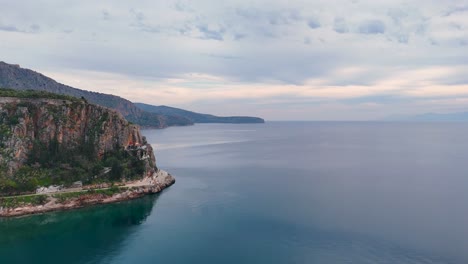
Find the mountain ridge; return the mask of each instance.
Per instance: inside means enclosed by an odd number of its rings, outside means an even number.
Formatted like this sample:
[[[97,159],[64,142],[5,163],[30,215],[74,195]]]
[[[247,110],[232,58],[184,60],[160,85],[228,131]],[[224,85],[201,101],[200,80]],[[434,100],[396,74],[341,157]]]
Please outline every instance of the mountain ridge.
[[[243,116],[217,116],[209,114],[204,114],[182,109],[163,105],[158,106],[142,103],[135,102],[134,104],[141,109],[145,111],[154,113],[159,114],[164,114],[181,116],[186,118],[190,120],[195,123],[257,123],[264,123],[265,121],[261,118],[257,117]]]
[[[242,116],[219,117],[214,115],[198,113],[178,108],[162,105],[158,106],[138,103],[134,103],[124,98],[115,95],[83,90],[60,83],[38,72],[28,69],[22,68],[17,64],[9,64],[0,60],[0,88],[5,88],[17,90],[37,90],[83,98],[92,103],[117,110],[120,113],[129,121],[144,127],[164,128],[171,126],[181,126],[192,125],[195,123],[265,123],[263,119],[258,117]]]
[[[16,64],[10,64],[0,61],[0,87],[18,90],[35,90],[67,95],[73,96],[78,98],[82,97],[92,103],[114,109],[120,113],[129,121],[136,124],[149,127],[162,128],[170,126],[187,125],[194,124],[188,119],[178,116],[158,115],[158,114],[146,112],[137,107],[130,101],[124,98],[114,95],[95,92],[78,89],[58,82],[38,72],[28,69],[22,68]]]

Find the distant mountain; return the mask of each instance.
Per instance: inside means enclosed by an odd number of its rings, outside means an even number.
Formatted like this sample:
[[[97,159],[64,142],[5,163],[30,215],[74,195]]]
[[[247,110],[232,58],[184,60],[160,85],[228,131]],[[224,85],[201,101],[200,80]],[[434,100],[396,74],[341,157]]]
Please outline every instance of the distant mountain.
[[[395,116],[384,119],[387,121],[408,121],[431,122],[468,122],[468,112],[459,112],[455,113],[427,113],[418,115],[406,116]]]
[[[52,79],[34,71],[22,68],[18,65],[10,64],[0,61],[0,88],[8,88],[18,90],[37,90],[60,94],[68,95],[76,97],[82,97],[92,103],[114,109],[121,113],[128,121],[143,126],[162,128],[169,126],[191,125],[193,122],[186,118],[181,116],[173,116],[169,114],[157,114],[144,111],[137,107],[130,101],[114,95],[92,92],[78,89],[59,83]]]
[[[159,114],[164,115],[174,115],[181,116],[190,120],[195,123],[264,123],[265,121],[261,118],[255,117],[241,116],[237,116],[221,117],[207,114],[203,114],[194,112],[172,107],[166,106],[158,106],[150,105],[142,103],[135,103],[136,106],[145,111]]]

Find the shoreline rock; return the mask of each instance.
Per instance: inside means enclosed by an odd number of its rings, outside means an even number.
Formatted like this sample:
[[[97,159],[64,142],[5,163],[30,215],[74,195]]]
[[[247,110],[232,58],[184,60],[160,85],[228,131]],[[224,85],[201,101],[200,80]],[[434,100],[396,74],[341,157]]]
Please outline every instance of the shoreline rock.
[[[49,196],[49,201],[43,205],[29,205],[13,208],[6,208],[0,207],[0,217],[16,217],[28,215],[38,214],[56,211],[63,211],[82,208],[93,205],[114,203],[139,198],[146,195],[159,193],[170,186],[175,183],[175,179],[171,174],[161,170],[160,170],[149,177],[146,177],[139,181],[131,183],[125,186],[128,190],[108,196],[99,193],[91,194],[86,194],[71,199],[64,202],[60,202],[52,196]]]

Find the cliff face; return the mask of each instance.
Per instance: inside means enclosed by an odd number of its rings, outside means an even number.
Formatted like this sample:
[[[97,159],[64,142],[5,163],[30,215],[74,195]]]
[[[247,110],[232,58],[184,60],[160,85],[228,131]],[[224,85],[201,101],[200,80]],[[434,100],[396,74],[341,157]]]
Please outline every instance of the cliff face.
[[[138,126],[131,124],[123,118],[121,114],[112,110],[77,100],[72,101],[57,99],[36,99],[0,97],[0,166],[5,167],[8,174],[12,174],[28,161],[34,153],[36,146],[40,146],[52,152],[56,149],[79,150],[85,153],[94,154],[96,159],[100,159],[107,153],[124,150],[136,156],[145,162],[145,172],[148,176],[155,172],[155,158],[151,147],[142,136]]]

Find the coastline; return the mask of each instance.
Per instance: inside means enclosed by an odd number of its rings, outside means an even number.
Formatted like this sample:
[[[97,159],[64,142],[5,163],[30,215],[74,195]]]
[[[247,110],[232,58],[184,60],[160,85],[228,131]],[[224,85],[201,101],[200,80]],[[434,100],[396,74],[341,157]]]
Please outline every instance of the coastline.
[[[15,207],[0,207],[0,217],[16,217],[56,211],[63,211],[81,208],[94,205],[102,204],[106,204],[135,199],[150,194],[155,194],[160,192],[175,183],[175,178],[169,173],[160,169],[151,176],[138,181],[129,183],[122,187],[116,187],[120,191],[109,195],[98,192],[87,191],[63,193],[61,194],[80,194],[76,196],[62,201],[53,196],[60,195],[60,193],[52,194],[47,194],[47,203],[40,205],[32,205],[32,204]]]

